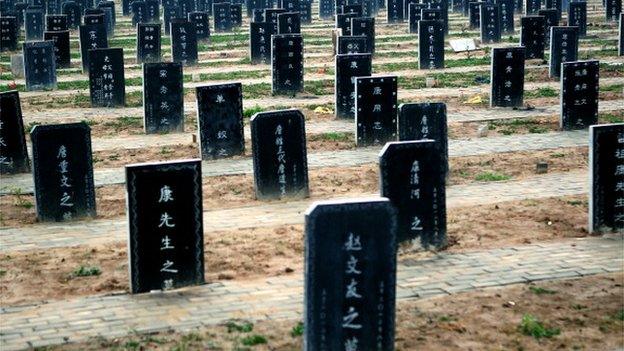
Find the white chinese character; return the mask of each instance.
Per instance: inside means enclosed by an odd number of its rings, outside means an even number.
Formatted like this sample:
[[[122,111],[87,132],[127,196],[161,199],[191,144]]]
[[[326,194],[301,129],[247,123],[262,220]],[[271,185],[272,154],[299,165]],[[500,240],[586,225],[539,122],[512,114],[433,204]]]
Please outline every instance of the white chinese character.
[[[160,271],[162,272],[177,273],[178,271],[179,270],[175,269],[170,268],[173,266],[174,262],[167,260],[164,264],[163,262],[163,266]]]
[[[168,221],[174,219],[170,216],[169,216],[167,212],[166,212],[162,214],[160,218],[160,223],[158,226],[159,228],[164,226],[172,228],[175,227],[175,224],[168,223],[170,222]]]
[[[174,249],[174,246],[171,245],[171,239],[167,236],[165,236],[165,237],[161,239],[161,244],[164,246],[161,246],[160,250]]]
[[[352,278],[350,283],[347,287],[347,289],[345,297],[348,298],[362,298],[362,296],[357,293],[357,282]]]
[[[347,267],[346,274],[361,274],[361,271],[358,271],[356,266],[358,261],[355,257],[351,255],[349,261],[347,261]]]
[[[362,327],[361,325],[352,323],[354,322],[354,321],[359,315],[360,314],[355,311],[354,307],[349,307],[349,309],[346,316],[343,317],[343,321],[342,326],[344,328],[357,329],[361,329]]]

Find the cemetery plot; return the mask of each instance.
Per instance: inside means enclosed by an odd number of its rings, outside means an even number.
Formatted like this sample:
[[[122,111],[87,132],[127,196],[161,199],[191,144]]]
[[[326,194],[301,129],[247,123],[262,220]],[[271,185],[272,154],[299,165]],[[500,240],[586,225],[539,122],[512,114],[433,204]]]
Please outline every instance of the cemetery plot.
[[[145,132],[149,134],[154,133],[180,132],[184,131],[184,106],[182,80],[183,76],[182,63],[147,63],[143,64],[143,78],[144,122]]]

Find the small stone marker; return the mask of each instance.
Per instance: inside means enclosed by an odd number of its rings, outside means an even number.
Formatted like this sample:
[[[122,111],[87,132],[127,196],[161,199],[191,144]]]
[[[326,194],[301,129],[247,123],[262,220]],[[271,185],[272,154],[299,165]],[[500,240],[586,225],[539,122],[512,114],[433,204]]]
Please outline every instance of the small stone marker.
[[[124,71],[123,48],[107,48],[105,49],[99,49],[89,50],[89,75],[91,103],[92,107],[123,107],[125,104],[125,84]]]
[[[184,132],[184,118],[183,75],[182,64],[175,62],[161,63],[147,63],[143,64],[143,78],[144,126],[146,134],[174,132]]]
[[[562,130],[584,129],[598,122],[599,86],[599,72],[600,66],[599,61],[578,61],[562,63],[560,97],[561,103],[560,126]]]
[[[161,62],[161,24],[137,24],[137,63],[142,63]]]
[[[370,53],[367,47],[367,38],[364,36],[339,36],[338,39],[338,54],[343,54],[366,53]]]
[[[0,92],[0,174],[26,173],[30,172],[30,165],[24,133],[24,129],[19,95],[17,91]]]
[[[221,3],[214,3],[213,8],[214,24],[215,32],[231,32],[233,27],[232,22],[231,7],[229,2]]]
[[[301,34],[301,21],[300,16],[298,12],[285,12],[287,13],[282,13],[278,15],[278,34]]]
[[[25,19],[24,25],[25,31],[25,41],[31,41],[42,40],[45,27],[44,20],[44,13],[43,9],[37,8],[27,8],[24,13]]]
[[[490,107],[522,107],[523,103],[525,62],[525,47],[506,47],[504,48],[492,48],[491,76]]]
[[[277,33],[277,24],[269,22],[252,22],[250,25],[250,56],[252,64],[271,64],[271,36]]]
[[[350,200],[316,202],[307,210],[305,218],[305,279],[304,344],[308,350],[357,350],[361,349],[394,350],[396,269],[396,256],[397,248],[396,237],[397,223],[396,212],[389,200],[382,198],[363,198]]]
[[[486,4],[481,4],[480,13],[480,19],[481,39],[482,43],[496,43],[500,42],[501,38],[500,8],[498,4]]]
[[[351,35],[356,36],[364,35],[367,39],[367,47],[370,53],[374,54],[375,50],[375,17],[360,17],[358,18],[351,18]]]
[[[2,16],[0,19],[0,52],[9,51],[13,51],[17,50],[17,46],[19,33],[18,21],[17,21],[16,17],[10,16]]]
[[[46,90],[56,89],[57,85],[55,57],[54,54],[54,43],[51,41],[39,41],[37,42],[27,42],[23,43],[24,69],[26,88],[27,91]]]
[[[46,31],[63,31],[68,30],[67,17],[67,15],[61,15],[63,14],[56,15],[52,14],[48,14],[45,16],[46,22]]]
[[[204,283],[204,260],[201,160],[186,160],[170,162],[136,164],[126,166],[126,175],[129,230],[129,263],[131,292],[135,294],[157,290],[166,290]]]
[[[445,194],[446,160],[435,141],[431,140],[392,142],[385,145],[380,154],[380,173],[381,195],[389,199],[397,210],[397,242],[411,241],[426,249],[432,248],[440,248],[446,246],[446,198]]]
[[[377,76],[375,77],[355,77],[355,92],[356,145],[361,146],[382,145],[389,141],[397,141],[397,76]]]
[[[242,26],[242,5],[238,4],[231,4],[230,6],[231,22],[233,27],[238,27]]]
[[[591,186],[589,204],[589,231],[592,233],[617,232],[621,233],[624,228],[624,123],[617,124],[607,124],[590,126],[589,130],[590,138],[589,146],[590,186]]]
[[[244,154],[245,144],[243,126],[243,116],[242,87],[241,83],[224,84],[196,87],[198,122],[198,132],[201,144],[200,150],[202,159],[207,160],[223,158]]]
[[[70,60],[70,30],[63,30],[65,31],[44,32],[44,40],[53,42],[56,65],[56,69],[63,68],[70,68],[71,65]]]
[[[198,57],[198,44],[194,24],[184,19],[172,19],[170,24],[171,26],[171,40],[172,56],[173,62],[180,62],[185,66],[194,65],[197,63]]]
[[[546,24],[544,16],[526,16],[521,18],[520,45],[526,48],[526,59],[544,59],[545,38],[546,34],[545,30]]]
[[[526,16],[533,15],[537,15],[539,10],[541,9],[541,0],[525,0],[525,5],[526,3],[525,10],[525,14]]]
[[[506,34],[513,35],[514,33],[514,12],[515,4],[514,0],[496,0],[496,2],[500,8],[500,22],[502,34]]]
[[[104,24],[90,24],[86,25],[81,25],[79,31],[79,38],[81,53],[82,66],[83,72],[87,73],[89,70],[89,50],[107,48],[108,46],[106,28]]]
[[[404,17],[403,0],[387,0],[387,23],[400,23],[404,21]]]
[[[408,12],[409,33],[418,33],[418,23],[421,19],[421,11],[426,8],[426,5],[417,3],[409,3]]]
[[[33,152],[33,171],[37,217],[38,221],[66,221],[78,218],[96,216],[96,207],[93,174],[90,127],[83,122],[76,123],[52,125],[38,125],[33,128],[30,134]]]
[[[348,55],[340,54],[335,57],[336,62],[335,67],[335,112],[337,118],[355,118],[355,81],[356,77],[370,76],[372,72],[372,54],[350,54]]]
[[[444,27],[442,21],[425,21],[421,20],[418,25],[419,51],[419,69],[439,69],[444,68]]]
[[[550,47],[549,70],[549,76],[558,80],[560,77],[561,67],[561,63],[576,61],[578,57],[578,35],[576,27],[558,27],[550,27]]]
[[[272,90],[273,94],[280,94],[293,95],[304,90],[304,65],[303,38],[301,34],[281,34],[272,36],[272,48],[271,52],[272,68]]]
[[[622,12],[622,0],[604,0],[606,20],[608,22],[613,21],[617,21]]]
[[[209,17],[207,12],[192,12],[188,14],[188,21],[195,27],[195,31],[197,40],[204,40],[210,38],[210,24]]]
[[[292,109],[257,113],[250,119],[253,157],[255,196],[261,200],[291,198],[304,198],[309,196],[308,174],[304,115],[299,110]]]

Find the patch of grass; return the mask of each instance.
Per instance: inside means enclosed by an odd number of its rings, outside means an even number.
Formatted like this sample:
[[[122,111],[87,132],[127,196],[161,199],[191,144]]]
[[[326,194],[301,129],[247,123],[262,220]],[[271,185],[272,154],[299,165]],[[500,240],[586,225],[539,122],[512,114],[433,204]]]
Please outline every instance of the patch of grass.
[[[0,269],[0,277],[4,276],[7,272],[6,270]]]
[[[16,189],[12,189],[10,193],[16,197],[14,204],[15,206],[20,207],[27,209],[31,209],[34,205],[32,202],[23,198],[24,194],[21,188],[14,188]]]
[[[241,343],[246,346],[253,346],[267,343],[267,341],[266,337],[257,334],[253,334],[253,335],[248,336],[241,339]]]
[[[552,158],[561,158],[565,157],[565,154],[563,153],[554,153],[549,156]]]
[[[624,121],[624,113],[619,113],[618,115],[611,113],[603,113],[605,114],[600,114],[599,119],[600,120],[604,121],[606,123],[623,123]]]
[[[243,113],[243,117],[248,119],[252,117],[254,114],[265,111],[265,109],[257,105],[253,106],[255,107],[252,107],[244,109]]]
[[[539,295],[550,294],[548,295],[556,294],[557,292],[553,290],[546,289],[541,287],[530,286],[529,289],[529,290],[538,295]]]
[[[238,332],[243,333],[247,333],[253,331],[253,323],[249,322],[244,322],[228,321],[225,326],[227,327],[228,333]]]
[[[142,127],[143,121],[141,117],[122,116],[112,121],[108,121],[103,124],[104,126],[113,128],[116,131],[125,130],[123,129]]]
[[[326,132],[328,133],[323,133],[317,136],[319,140],[323,140],[335,142],[340,142],[349,141],[350,139],[351,134],[350,133],[338,132]]]
[[[555,89],[548,87],[541,87],[543,88],[538,88],[534,93],[535,97],[556,97],[559,95],[557,91]]]
[[[124,344],[124,348],[132,350],[137,350],[141,346],[140,342],[133,340],[129,340],[131,341],[128,341]]]
[[[99,267],[93,266],[80,266],[80,267],[76,269],[72,272],[72,276],[75,277],[80,277],[97,276],[101,274],[101,270]]]
[[[571,200],[566,202],[569,203],[567,204],[574,206],[580,206],[584,204],[584,201],[576,200]]]
[[[475,178],[476,181],[492,182],[493,181],[505,181],[511,179],[511,176],[495,172],[484,172],[476,175]]]
[[[622,309],[618,311],[614,317],[616,319],[620,321],[624,321],[624,309]]]
[[[545,338],[549,338],[560,334],[560,329],[556,328],[549,328],[547,327],[535,317],[529,314],[524,314],[521,322],[519,327],[520,327],[521,332],[525,335],[534,337],[536,339]]]
[[[529,133],[540,134],[545,133],[549,131],[547,128],[538,126],[530,126],[528,127],[528,131]]]
[[[302,322],[298,322],[298,324],[293,327],[291,331],[291,336],[294,338],[298,337],[303,335],[304,329],[304,325]]]

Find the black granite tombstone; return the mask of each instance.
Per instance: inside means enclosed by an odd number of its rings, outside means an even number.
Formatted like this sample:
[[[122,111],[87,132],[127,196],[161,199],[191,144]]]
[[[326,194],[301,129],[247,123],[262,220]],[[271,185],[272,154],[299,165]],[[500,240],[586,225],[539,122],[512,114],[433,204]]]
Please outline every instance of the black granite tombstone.
[[[299,12],[301,8],[301,0],[278,0],[278,7],[286,10],[286,12]]]
[[[418,22],[418,28],[419,47],[418,51],[419,55],[419,69],[437,69],[444,68],[444,26],[442,21],[424,21],[422,20]]]
[[[83,16],[84,25],[99,24],[105,25],[104,18],[104,14],[102,13],[103,14],[99,14],[87,15]]]
[[[524,46],[526,50],[525,54],[527,59],[544,59],[545,38],[546,34],[545,30],[546,26],[545,18],[542,16],[523,16],[521,19],[520,46]]]
[[[334,18],[335,12],[335,0],[319,0],[319,18],[323,20],[330,20]]]
[[[423,3],[429,5],[427,6],[431,9],[436,9],[441,11],[441,19],[443,22],[444,35],[448,34],[448,10],[449,4],[447,0],[423,0]]]
[[[202,188],[201,160],[184,160],[171,162],[136,164],[126,166],[127,204],[129,227],[129,250],[130,284],[132,293],[141,293],[156,290],[168,290],[186,286],[204,284]]]
[[[301,33],[301,25],[300,14],[297,12],[285,12],[287,13],[282,13],[278,15],[278,34],[297,34]]]
[[[33,128],[30,134],[32,144],[34,189],[37,217],[38,221],[67,221],[73,219],[85,217],[96,217],[96,211],[90,131],[89,126],[83,122],[76,123],[53,125],[38,125]]]
[[[256,199],[300,198],[308,197],[309,193],[306,142],[304,116],[299,110],[285,110],[256,113],[250,120],[253,157],[254,180]]]
[[[617,21],[619,17],[622,12],[622,0],[605,0],[605,9],[606,21]]]
[[[302,92],[304,87],[304,63],[303,38],[301,34],[281,34],[271,36],[272,86],[272,90],[273,94],[280,94],[293,95],[298,92]]]
[[[496,0],[496,2],[500,8],[500,20],[501,30],[502,34],[514,35],[514,12],[515,0]]]
[[[138,24],[137,29],[137,63],[142,63],[161,62],[161,24]]]
[[[370,51],[367,47],[367,38],[364,36],[339,36],[337,48],[338,48],[338,54],[345,54],[366,53],[370,53]]]
[[[408,16],[409,29],[409,33],[418,34],[418,22],[422,19],[421,16],[422,10],[426,8],[424,4],[416,3],[410,3],[408,9],[409,9]]]
[[[26,173],[30,172],[30,167],[26,143],[24,133],[24,128],[19,95],[17,91],[0,92],[0,174]]]
[[[44,10],[40,8],[27,8],[24,13],[25,35],[25,40],[28,41],[42,40],[45,27],[44,20]]]
[[[341,14],[355,14],[357,18],[358,17],[362,17],[363,16],[363,12],[362,5],[358,4],[353,4],[351,5],[343,5],[342,8]]]
[[[378,76],[374,77],[355,77],[355,111],[356,133],[355,137],[357,146],[383,145],[387,142],[397,140],[397,76]]]
[[[545,0],[545,8],[555,10],[556,14],[557,23],[561,20],[562,6],[562,0]]]
[[[264,22],[264,9],[254,9],[251,21],[251,23],[260,23]]]
[[[624,231],[624,123],[619,124],[607,124],[590,126],[589,158],[590,174],[589,229],[591,233],[620,232]]]
[[[144,129],[147,134],[178,132],[184,132],[184,109],[183,86],[183,75],[182,64],[175,62],[160,62],[156,63],[143,63],[143,94],[144,116]]]
[[[23,43],[24,71],[26,89],[27,91],[56,89],[57,85],[55,57],[54,52],[54,43],[51,41],[39,41],[35,42],[29,42]]]
[[[308,24],[312,23],[312,1],[314,0],[301,0],[300,3],[300,8],[299,12],[300,16],[300,20],[302,24]]]
[[[214,3],[213,6],[214,24],[215,32],[228,32],[232,30],[233,24],[232,26],[231,10],[230,3]]]
[[[16,17],[12,16],[2,16],[0,19],[0,52],[9,51],[13,51],[17,50],[17,46],[20,29]]]
[[[70,29],[75,29],[79,27],[81,23],[82,11],[80,4],[74,1],[67,1],[62,3],[61,8],[61,12],[66,16],[67,20],[67,27]]]
[[[241,83],[224,84],[196,87],[198,122],[198,132],[201,144],[201,158],[207,160],[223,158],[244,154],[245,144],[243,126],[243,116],[242,87]]]
[[[192,12],[188,14],[188,21],[193,24],[195,28],[196,36],[198,40],[204,40],[210,38],[210,20],[207,12]]]
[[[423,8],[427,8],[429,7],[425,4],[421,4],[419,0],[404,0],[403,8],[404,10],[404,17],[406,20],[409,16],[409,8],[411,4],[416,4],[423,5]]]
[[[89,50],[89,79],[91,103],[92,107],[123,107],[125,104],[125,86],[124,71],[123,48],[103,48]]]
[[[170,26],[172,19],[178,18],[182,18],[180,16],[180,12],[178,7],[168,6],[163,6],[163,22],[165,35],[168,36],[170,35]]]
[[[233,27],[238,27],[242,26],[243,21],[242,18],[242,5],[238,4],[230,4],[231,23]]]
[[[505,47],[501,48],[492,48],[490,106],[493,107],[522,107],[523,103],[525,65],[525,47]]]
[[[145,0],[145,21],[148,23],[160,24],[160,5],[158,0]]]
[[[25,11],[28,6],[28,3],[22,2],[17,2],[14,7],[14,14],[16,18],[18,24],[18,28],[21,30],[24,26],[25,15]]]
[[[403,0],[387,0],[387,23],[400,23],[404,21],[404,17]]]
[[[273,6],[273,1],[263,0],[246,0],[246,9],[247,17],[252,17],[255,11],[257,10],[263,13],[265,8],[272,8]]]
[[[304,342],[307,350],[394,350],[396,269],[396,236],[397,224],[396,211],[388,199],[371,198],[337,201],[316,202],[307,210],[305,218],[305,328]]]
[[[252,22],[250,25],[250,58],[252,64],[271,64],[271,36],[277,33],[277,25],[270,22]]]
[[[56,15],[52,14],[48,14],[45,16],[46,22],[46,31],[61,31],[68,30],[67,15],[58,14]]]
[[[501,38],[501,33],[500,8],[498,4],[491,4],[487,3],[481,5],[480,12],[480,21],[481,43],[495,43],[500,42]]]
[[[578,31],[579,37],[585,37],[587,33],[587,2],[582,1],[569,2],[568,15],[568,25],[578,27]]]
[[[355,118],[355,81],[356,77],[370,76],[372,72],[372,54],[354,54],[344,55],[340,54],[335,56],[335,113],[337,118]]]
[[[70,68],[71,65],[70,60],[70,32],[71,31],[67,30],[62,31],[44,32],[44,40],[48,41],[52,41],[54,44],[54,52],[56,64],[56,69],[63,68]]]
[[[425,8],[421,10],[421,20],[431,21],[432,20],[442,20],[442,14],[441,10]]]
[[[550,28],[550,39],[549,76],[559,81],[561,69],[561,63],[576,61],[578,56],[578,35],[576,27],[561,27],[558,26]]]
[[[469,3],[469,28],[472,29],[479,29],[480,27],[480,13],[481,5],[485,3],[486,2],[478,1],[474,1]]]
[[[131,3],[132,21],[132,25],[135,26],[138,24],[147,23],[146,18],[146,5],[145,1],[142,1],[136,0]]]
[[[525,15],[529,16],[530,15],[537,15],[538,12],[541,8],[541,0],[525,0],[525,7],[524,5],[525,11]]]
[[[542,9],[538,11],[538,15],[543,17],[545,18],[546,28],[546,33],[550,33],[550,28],[554,26],[558,26],[559,24],[557,17],[557,13],[556,10],[552,9]]]
[[[115,4],[114,1],[110,0],[102,0],[98,2],[97,7],[98,8],[103,10],[105,15],[105,20],[106,22],[110,22],[110,24],[107,24],[107,27],[114,27],[116,24],[115,8]],[[106,11],[106,7],[110,9],[110,12]]]
[[[185,66],[194,65],[197,63],[198,57],[198,44],[195,29],[195,25],[185,19],[172,19],[171,24],[171,40],[172,58],[173,62],[180,62]]]
[[[106,29],[105,24],[86,24],[80,26],[79,33],[79,39],[83,72],[88,72],[89,68],[89,50],[107,48],[108,44]]]
[[[336,28],[340,29],[341,31],[341,35],[353,35],[351,32],[351,20],[359,17],[357,14],[353,13],[350,13],[346,14],[338,14],[334,17],[336,17]]]
[[[264,21],[270,23],[277,25],[278,21],[278,16],[279,14],[287,12],[285,9],[278,8],[276,9],[270,9],[268,8],[264,10]]]
[[[113,37],[115,25],[114,14],[111,12],[114,10],[112,7],[111,7],[106,6],[101,8],[104,12],[104,22],[106,29],[108,37]]]
[[[600,66],[599,61],[576,61],[570,62],[562,63],[560,97],[561,108],[560,117],[560,126],[562,130],[584,129],[598,122],[599,86],[599,70]]]
[[[620,56],[624,56],[624,14],[620,14],[619,27],[619,32],[618,39],[619,37],[618,55]]]
[[[367,39],[367,48],[370,53],[374,54],[375,50],[375,17],[361,17],[359,18],[351,18],[351,35],[356,36],[364,35]]]

